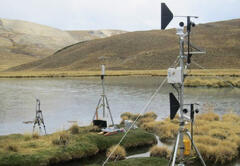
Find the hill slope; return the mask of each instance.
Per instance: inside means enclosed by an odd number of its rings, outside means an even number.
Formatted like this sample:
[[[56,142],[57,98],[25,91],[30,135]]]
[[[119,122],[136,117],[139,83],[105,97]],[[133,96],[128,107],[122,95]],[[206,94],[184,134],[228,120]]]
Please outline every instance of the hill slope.
[[[10,67],[40,59],[52,54],[56,51],[66,46],[82,41],[99,38],[106,37],[117,34],[124,31],[111,30],[107,31],[108,30],[96,31],[78,31],[70,32],[30,22],[17,20],[2,19],[0,18],[0,70]]]
[[[72,37],[80,42],[83,41],[93,40],[96,39],[108,37],[115,35],[122,34],[122,33],[126,33],[126,31],[116,30],[83,30],[79,31],[67,31]]]
[[[103,63],[107,64],[108,69],[165,69],[169,67],[176,58],[179,52],[178,43],[178,39],[175,34],[175,30],[171,29],[172,30],[162,31],[158,30],[141,32],[132,32],[114,36],[107,38],[78,43],[74,45],[67,47],[48,57],[41,60],[22,65],[11,69],[11,71],[26,70],[76,70],[83,69],[94,70],[99,68],[99,64]],[[208,68],[240,68],[240,21],[239,19],[233,20],[199,25],[193,29],[193,43],[198,46],[206,49],[207,53],[206,55],[194,55],[193,60]]]
[[[16,20],[0,19],[0,56],[1,60],[0,64],[0,68],[5,68],[5,67],[17,65],[45,57],[52,54],[57,50],[68,45],[78,42],[77,40],[73,39],[70,34],[61,30],[42,25],[24,21]]]

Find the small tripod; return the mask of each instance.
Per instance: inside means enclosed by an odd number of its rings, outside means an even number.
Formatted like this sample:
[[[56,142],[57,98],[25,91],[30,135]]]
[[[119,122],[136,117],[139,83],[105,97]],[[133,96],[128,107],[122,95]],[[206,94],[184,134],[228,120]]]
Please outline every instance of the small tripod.
[[[100,108],[102,108],[103,114],[103,120],[106,120],[106,111],[107,109],[110,116],[112,124],[114,127],[114,123],[110,108],[107,97],[105,94],[104,81],[105,71],[105,67],[106,66],[102,65],[102,72],[101,76],[102,86],[102,93],[97,105],[96,110],[93,118],[93,122],[96,117],[96,120],[99,120],[99,116],[98,112]]]
[[[38,99],[36,99],[36,114],[33,127],[33,132],[34,134],[36,123],[38,125],[39,129],[40,132],[41,130],[41,124],[43,126],[45,133],[46,136],[46,128],[44,122],[42,111],[40,109],[40,100]]]

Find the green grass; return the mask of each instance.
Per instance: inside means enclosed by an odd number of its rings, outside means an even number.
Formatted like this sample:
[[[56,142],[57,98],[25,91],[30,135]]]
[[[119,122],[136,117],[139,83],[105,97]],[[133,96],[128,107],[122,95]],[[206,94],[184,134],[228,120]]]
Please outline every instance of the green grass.
[[[0,166],[19,166],[26,165],[30,166],[47,165],[53,164],[61,162],[68,161],[75,159],[81,159],[87,157],[94,156],[100,152],[104,152],[110,147],[118,143],[124,133],[115,134],[117,135],[107,136],[99,135],[95,132],[91,132],[92,127],[79,127],[79,134],[71,134],[70,130],[60,132],[51,134],[46,136],[41,136],[37,139],[31,138],[26,139],[26,135],[17,134],[5,136],[0,136]],[[145,132],[145,131],[141,129],[131,131],[121,145],[125,148],[128,149],[141,146],[150,145],[154,144],[156,141],[154,136]],[[67,136],[68,140],[66,144],[55,142],[63,135]]]
[[[168,162],[167,160],[161,158],[153,157],[148,157],[144,158],[133,158],[125,160],[114,162],[110,162],[105,165],[107,166],[167,166]],[[99,166],[101,165],[94,164],[92,165],[88,165],[91,166]]]

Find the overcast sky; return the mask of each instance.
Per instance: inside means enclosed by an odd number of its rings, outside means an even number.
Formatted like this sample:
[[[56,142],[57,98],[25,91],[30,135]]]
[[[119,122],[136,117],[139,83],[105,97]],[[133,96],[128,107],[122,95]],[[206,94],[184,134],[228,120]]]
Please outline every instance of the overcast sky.
[[[197,23],[215,22],[216,21],[240,18],[240,0],[164,0],[166,1],[160,0],[0,0],[1,9],[0,10],[0,18],[17,19],[29,21],[65,30],[77,30],[110,29],[118,29],[132,31],[158,29],[160,28],[160,3],[165,2],[169,7],[173,11],[174,15],[196,15],[200,17],[196,22]],[[178,20],[176,20],[171,23],[170,27],[176,27]]]

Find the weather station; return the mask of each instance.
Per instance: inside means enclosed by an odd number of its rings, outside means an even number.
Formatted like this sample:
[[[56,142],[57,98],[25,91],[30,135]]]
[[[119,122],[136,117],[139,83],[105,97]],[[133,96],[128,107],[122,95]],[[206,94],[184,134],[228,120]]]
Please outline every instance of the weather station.
[[[182,17],[187,19],[187,30],[188,31],[184,32],[184,23],[182,22],[179,23],[180,28],[177,28],[177,34],[179,38],[179,50],[178,63],[178,67],[174,68],[169,68],[168,71],[167,82],[176,90],[178,95],[178,100],[173,93],[169,93],[170,105],[170,119],[173,120],[179,109],[179,127],[177,136],[175,144],[173,148],[171,156],[169,162],[168,166],[175,166],[177,159],[177,153],[179,148],[180,154],[178,160],[179,161],[178,166],[185,166],[185,156],[189,155],[190,151],[190,143],[195,151],[203,166],[207,166],[206,165],[199,151],[194,142],[193,137],[193,133],[194,115],[200,111],[194,108],[195,105],[199,105],[196,103],[184,104],[184,80],[187,75],[185,74],[188,67],[191,63],[191,58],[193,54],[204,54],[205,52],[198,48],[193,45],[190,40],[191,38],[191,31],[192,27],[195,27],[195,23],[190,20],[193,18],[199,18],[196,16],[173,16],[173,14],[164,2],[161,5],[161,29],[164,30],[168,25],[174,17]],[[189,132],[185,125],[187,122],[191,122],[191,132]],[[187,48],[186,53],[184,46],[186,42]],[[190,111],[185,107],[190,105]],[[188,116],[189,111],[190,115]]]

